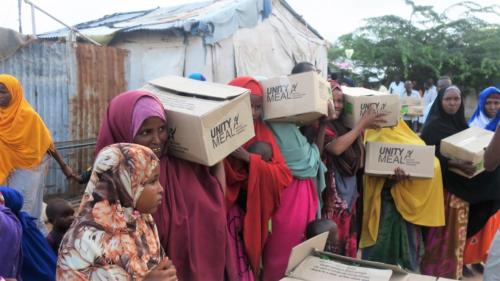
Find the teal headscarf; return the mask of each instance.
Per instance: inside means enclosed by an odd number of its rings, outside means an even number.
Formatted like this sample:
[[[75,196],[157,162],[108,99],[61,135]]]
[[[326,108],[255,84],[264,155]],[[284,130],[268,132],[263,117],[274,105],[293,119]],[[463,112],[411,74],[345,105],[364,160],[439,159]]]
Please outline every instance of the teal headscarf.
[[[270,127],[274,135],[288,166],[294,177],[303,179],[308,178],[314,178],[315,182],[319,201],[318,216],[320,216],[322,205],[322,192],[326,186],[325,179],[326,167],[321,160],[318,147],[314,144],[310,144],[307,140],[301,133],[296,125],[291,123],[269,123]]]

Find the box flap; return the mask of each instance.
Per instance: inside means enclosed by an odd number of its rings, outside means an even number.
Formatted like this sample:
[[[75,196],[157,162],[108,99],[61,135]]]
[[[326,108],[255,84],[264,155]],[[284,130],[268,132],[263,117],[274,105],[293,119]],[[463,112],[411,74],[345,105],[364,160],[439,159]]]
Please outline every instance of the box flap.
[[[341,262],[347,264],[351,264],[365,267],[369,268],[382,269],[388,269],[393,271],[397,273],[405,275],[409,273],[399,266],[384,263],[358,259],[344,256],[328,252],[320,251],[316,250],[312,253],[317,256],[327,256],[333,260]]]
[[[325,259],[315,256],[307,256],[290,274],[290,276],[300,280],[315,281],[358,281],[362,280],[367,281],[390,281],[394,272],[389,269],[378,269],[365,267],[357,265],[350,265],[329,259]]]
[[[384,93],[377,91],[360,87],[350,87],[342,86],[342,92],[347,95],[354,96],[380,96],[389,95],[391,94]]]
[[[289,258],[288,265],[286,271],[286,276],[305,259],[309,255],[316,250],[323,250],[326,244],[327,239],[330,232],[325,232],[318,235],[310,239],[309,239],[294,247],[293,247]]]
[[[245,88],[238,87],[222,84],[195,80],[177,76],[165,76],[148,82],[149,84],[162,89],[180,94],[183,94],[191,96],[197,96],[201,98],[206,98],[220,100],[227,100],[248,92],[250,91]]]

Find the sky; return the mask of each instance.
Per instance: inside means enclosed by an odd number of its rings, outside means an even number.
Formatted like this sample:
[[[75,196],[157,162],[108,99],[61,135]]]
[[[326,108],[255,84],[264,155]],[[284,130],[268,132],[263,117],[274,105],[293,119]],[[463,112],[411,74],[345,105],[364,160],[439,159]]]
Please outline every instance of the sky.
[[[358,27],[363,25],[363,20],[370,17],[380,16],[390,14],[398,15],[404,18],[410,16],[411,8],[405,4],[404,0],[287,0],[290,5],[313,27],[330,42],[334,42],[338,36],[354,31]],[[71,25],[99,18],[105,15],[121,12],[150,9],[151,8],[172,6],[192,2],[199,2],[203,0],[29,0],[65,23]],[[19,23],[18,18],[18,0],[1,0],[3,5],[0,11],[0,26],[18,30]],[[39,12],[35,12],[36,33],[41,33],[55,30],[61,28],[60,24]],[[433,5],[439,13],[448,7],[462,1],[458,0],[414,0],[419,5]],[[22,0],[22,12],[23,33],[32,34],[31,8]],[[500,4],[500,0],[475,0],[476,4],[489,5]],[[496,15],[486,17],[488,21],[500,24],[500,16]]]

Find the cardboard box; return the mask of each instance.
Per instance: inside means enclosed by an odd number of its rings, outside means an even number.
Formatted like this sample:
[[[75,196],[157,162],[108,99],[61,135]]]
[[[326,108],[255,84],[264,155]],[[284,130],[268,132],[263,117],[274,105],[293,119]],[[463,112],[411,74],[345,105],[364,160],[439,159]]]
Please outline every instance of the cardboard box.
[[[322,116],[328,113],[327,105],[328,101],[331,97],[331,91],[330,84],[316,72],[307,72],[298,74],[273,78],[263,81],[262,85],[264,89],[264,99],[263,106],[264,120],[275,122],[290,122],[305,125],[310,123]]]
[[[423,116],[424,108],[424,106],[410,105],[403,105],[401,108],[401,112],[403,115],[412,116]]]
[[[401,105],[404,106],[424,106],[423,98],[417,97],[404,97],[402,98],[401,99]]]
[[[434,175],[434,165],[435,147],[422,145],[397,144],[376,142],[367,142],[366,147],[365,173],[375,175],[393,175],[395,168],[399,167],[401,168],[412,177],[427,178],[432,178]]]
[[[383,113],[387,114],[385,117],[386,121],[381,127],[391,127],[397,125],[400,118],[400,112],[401,108],[400,103],[400,97],[397,95],[392,95],[364,88],[348,87],[341,87],[344,94],[344,105],[343,116],[344,124],[348,127],[353,128],[359,121],[367,110],[370,108],[374,108],[379,113]]]
[[[177,157],[205,165],[212,166],[223,159],[254,136],[253,120],[249,93],[247,89],[220,84],[205,82],[174,76],[167,76],[149,82],[149,83],[141,89],[150,92],[158,97],[166,109],[167,115],[167,125],[169,133],[169,153]]]
[[[324,246],[329,233],[323,233],[304,242],[293,248],[291,254],[286,272],[286,277],[282,278],[281,281],[295,281],[299,280],[306,281],[347,281],[351,280],[378,281],[436,281],[436,277],[415,274],[409,273],[397,266],[383,263],[361,260],[337,255],[323,251]]]
[[[467,161],[471,161],[476,168],[476,172],[472,176],[468,176],[459,170],[458,169],[450,168],[451,171],[468,178],[471,178],[484,171],[484,150],[488,145],[493,137],[494,133],[487,130],[475,127],[470,128],[458,133],[441,140],[440,151],[442,155],[450,159],[458,159]]]

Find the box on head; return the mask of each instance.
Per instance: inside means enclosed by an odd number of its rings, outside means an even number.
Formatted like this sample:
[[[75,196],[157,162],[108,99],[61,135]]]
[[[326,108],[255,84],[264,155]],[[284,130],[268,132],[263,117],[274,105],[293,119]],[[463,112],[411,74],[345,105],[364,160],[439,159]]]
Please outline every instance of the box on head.
[[[288,122],[295,123],[299,125],[306,125],[311,123],[320,117],[328,114],[328,103],[331,98],[331,91],[330,84],[316,72],[311,71],[303,73],[272,78],[261,82],[264,90],[264,99],[263,104],[264,120],[272,122]]]
[[[212,166],[223,159],[254,136],[254,131],[249,91],[243,88],[208,82],[204,82],[175,76],[168,76],[150,81],[142,89],[156,95],[162,103],[167,113],[167,125],[169,133],[169,145],[168,150],[171,155],[208,166]]]
[[[356,87],[347,87],[343,86],[342,90],[344,94],[344,99],[343,122],[347,127],[352,128],[361,120],[366,111],[370,110],[370,108],[374,109],[377,113],[383,113],[387,115],[383,118],[387,121],[381,124],[382,127],[391,127],[397,125],[400,117],[400,111],[401,109],[399,96],[384,93],[364,88]]]

